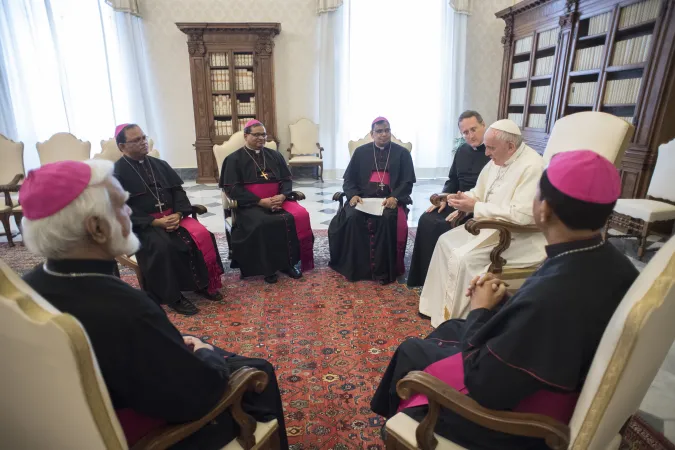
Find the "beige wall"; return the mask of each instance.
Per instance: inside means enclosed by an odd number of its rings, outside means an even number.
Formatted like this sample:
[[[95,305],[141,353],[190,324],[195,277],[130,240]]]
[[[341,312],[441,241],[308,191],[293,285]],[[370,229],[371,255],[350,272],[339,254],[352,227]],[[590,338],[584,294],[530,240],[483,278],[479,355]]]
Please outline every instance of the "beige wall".
[[[288,144],[288,125],[301,117],[307,117],[315,120],[316,103],[317,27],[316,0],[142,0],[141,5],[144,24],[151,83],[153,87],[151,98],[152,110],[148,112],[149,128],[164,158],[174,167],[197,167],[194,147],[195,135],[188,55],[186,41],[188,37],[177,29],[175,22],[281,22],[281,34],[275,38],[275,82],[278,130],[283,150]]]
[[[504,30],[504,21],[495,17],[494,13],[514,4],[514,0],[473,0],[472,5],[472,14],[468,17],[467,32],[467,62],[465,108],[475,110],[481,114],[488,125],[497,119],[503,50],[501,40]]]

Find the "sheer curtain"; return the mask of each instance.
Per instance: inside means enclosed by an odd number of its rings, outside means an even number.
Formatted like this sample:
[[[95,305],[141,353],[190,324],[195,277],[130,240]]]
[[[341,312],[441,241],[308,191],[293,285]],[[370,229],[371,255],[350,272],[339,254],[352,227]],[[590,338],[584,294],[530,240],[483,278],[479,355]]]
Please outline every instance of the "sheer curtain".
[[[132,121],[146,127],[144,90],[142,86],[146,77],[143,63],[140,19],[127,13],[117,12],[103,0],[0,0],[0,53],[1,57],[0,80],[5,79],[10,95],[0,95],[2,114],[12,118],[0,120],[0,132],[15,140],[25,142],[25,164],[27,169],[39,166],[35,143],[47,139],[56,132],[70,132],[80,139],[91,141],[93,153],[100,150],[99,140],[112,137],[116,123]]]

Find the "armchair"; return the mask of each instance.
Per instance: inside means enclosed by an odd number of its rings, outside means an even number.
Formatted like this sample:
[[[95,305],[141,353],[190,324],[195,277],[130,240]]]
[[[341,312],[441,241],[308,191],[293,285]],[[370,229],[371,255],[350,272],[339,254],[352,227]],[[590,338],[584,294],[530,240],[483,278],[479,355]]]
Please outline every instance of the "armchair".
[[[70,133],[61,132],[55,134],[45,141],[36,144],[36,146],[41,165],[67,160],[84,161],[90,159],[91,143],[87,141],[83,142]]]
[[[0,351],[0,356],[4,362],[0,371],[0,380],[4,387],[0,393],[0,408],[13,412],[3,419],[3,445],[9,448],[68,448],[124,450],[128,448],[122,429],[118,421],[86,332],[76,319],[59,311],[33,290],[15,273],[4,262],[0,261],[0,336],[5,344]],[[167,448],[199,430],[228,407],[241,429],[236,441],[232,441],[226,448],[278,448],[278,421],[258,423],[241,408],[242,397],[246,391],[261,392],[269,380],[264,372],[245,367],[235,372],[230,379],[228,388],[219,402],[207,415],[194,422],[166,426],[144,437],[133,445],[132,450],[159,450]],[[54,407],[45,407],[45,399]]]
[[[105,159],[110,161],[114,163],[121,158],[122,154],[117,145],[115,138],[113,138],[106,140],[100,140],[101,148],[101,152],[95,154],[91,159]],[[160,159],[160,152],[154,148],[154,143],[153,139],[148,139],[148,155],[156,158]]]
[[[324,149],[319,143],[319,126],[315,124],[311,121],[303,118],[294,124],[289,125],[291,143],[287,151],[289,155],[289,159],[288,164],[290,168],[304,166],[317,167],[317,179],[323,180],[323,163],[322,156]]]
[[[368,132],[363,138],[355,141],[348,141],[348,149],[350,157],[351,158],[356,149],[361,146],[373,141],[373,140]],[[332,199],[339,202],[338,212],[342,209],[346,196],[343,192],[339,191],[334,194]],[[392,134],[391,141],[405,148],[410,152],[412,152],[412,142],[405,143],[400,140],[393,135]]]
[[[675,319],[675,238],[671,238],[649,263],[626,294],[616,310],[605,331],[593,360],[570,423],[563,424],[547,416],[490,410],[481,406],[472,399],[460,393],[433,376],[423,372],[412,371],[397,384],[397,392],[404,400],[416,393],[426,395],[429,400],[429,412],[421,423],[400,412],[386,423],[387,434],[386,447],[390,449],[409,449],[418,448],[425,450],[437,448],[458,450],[463,448],[433,433],[440,408],[446,408],[473,422],[490,429],[516,435],[544,438],[551,449],[618,449],[621,442],[620,430],[624,424],[637,410],[666,356],[675,338],[675,328],[670,325]]]
[[[4,233],[10,246],[14,246],[13,237],[11,230],[10,218],[14,216],[17,226],[21,233],[21,219],[23,216],[21,207],[18,203],[18,191],[25,174],[23,159],[24,144],[21,142],[15,142],[0,134],[0,157],[2,160],[2,165],[0,165],[0,193],[4,195],[4,203],[0,203],[0,221],[3,223]]]

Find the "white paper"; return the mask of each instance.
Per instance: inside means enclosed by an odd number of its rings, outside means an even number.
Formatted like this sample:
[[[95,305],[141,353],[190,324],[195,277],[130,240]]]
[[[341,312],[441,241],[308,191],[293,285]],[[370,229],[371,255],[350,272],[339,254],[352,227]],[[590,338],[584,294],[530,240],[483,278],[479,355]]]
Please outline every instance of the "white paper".
[[[385,199],[379,198],[363,198],[362,201],[364,203],[358,203],[354,208],[365,213],[377,216],[382,216],[384,208],[382,204]]]

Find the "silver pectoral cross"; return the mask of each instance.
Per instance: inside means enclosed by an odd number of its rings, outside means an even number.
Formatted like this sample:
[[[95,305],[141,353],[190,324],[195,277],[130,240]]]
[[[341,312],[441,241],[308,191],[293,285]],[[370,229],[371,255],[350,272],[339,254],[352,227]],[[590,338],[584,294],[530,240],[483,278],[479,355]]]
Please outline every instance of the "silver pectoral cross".
[[[385,186],[386,185],[382,182],[380,182],[378,186],[379,186],[379,188],[383,190]]]
[[[161,211],[163,210],[163,206],[166,204],[160,201],[158,201],[158,203],[154,205]]]

